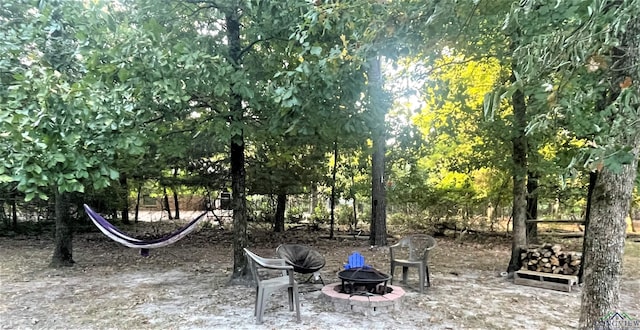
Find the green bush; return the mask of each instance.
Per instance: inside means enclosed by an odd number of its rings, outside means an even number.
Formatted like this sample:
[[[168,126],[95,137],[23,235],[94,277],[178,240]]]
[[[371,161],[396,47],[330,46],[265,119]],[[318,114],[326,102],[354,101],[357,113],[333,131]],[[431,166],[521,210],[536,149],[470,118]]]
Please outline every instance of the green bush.
[[[330,215],[329,211],[326,209],[322,203],[318,203],[314,209],[312,215],[312,219],[314,223],[326,223],[329,221]]]

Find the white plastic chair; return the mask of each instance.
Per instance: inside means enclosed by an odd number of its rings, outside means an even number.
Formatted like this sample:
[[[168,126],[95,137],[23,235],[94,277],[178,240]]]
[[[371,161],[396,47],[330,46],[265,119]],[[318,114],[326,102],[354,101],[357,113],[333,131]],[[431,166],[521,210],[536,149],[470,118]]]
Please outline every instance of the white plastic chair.
[[[301,319],[300,314],[299,294],[298,285],[294,278],[293,266],[287,264],[284,259],[276,259],[264,258],[257,255],[245,248],[244,251],[247,257],[248,265],[257,285],[254,316],[256,316],[257,324],[262,324],[265,305],[268,299],[273,292],[286,288],[288,289],[288,296],[290,311],[294,311],[294,303],[298,323]],[[270,270],[282,270],[282,276],[266,279],[261,279],[258,272],[259,267]]]
[[[429,253],[436,245],[436,240],[432,237],[427,235],[416,234],[404,238],[394,245],[390,246],[390,264],[391,284],[393,284],[395,267],[402,266],[402,281],[406,286],[409,266],[418,268],[419,277],[420,293],[424,293],[425,279],[426,281],[426,286],[430,286],[429,269],[428,265]]]

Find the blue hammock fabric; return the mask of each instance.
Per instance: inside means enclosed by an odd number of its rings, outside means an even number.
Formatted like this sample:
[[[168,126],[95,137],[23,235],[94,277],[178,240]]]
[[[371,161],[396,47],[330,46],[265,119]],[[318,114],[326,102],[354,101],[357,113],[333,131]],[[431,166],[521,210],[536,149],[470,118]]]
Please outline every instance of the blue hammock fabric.
[[[143,240],[129,236],[117,228],[105,219],[99,214],[92,210],[88,205],[84,204],[85,210],[89,217],[102,233],[113,240],[121,244],[130,248],[136,248],[141,249],[141,254],[147,256],[149,249],[164,247],[172,244],[178,241],[196,229],[200,221],[206,218],[206,212],[197,217],[183,227],[172,233],[161,238],[149,240]]]

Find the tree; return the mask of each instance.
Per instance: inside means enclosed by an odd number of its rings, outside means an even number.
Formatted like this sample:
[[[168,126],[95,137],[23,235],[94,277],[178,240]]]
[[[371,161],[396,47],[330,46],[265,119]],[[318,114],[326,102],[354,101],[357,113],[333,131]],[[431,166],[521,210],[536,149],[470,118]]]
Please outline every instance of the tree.
[[[275,74],[284,67],[296,65],[297,58],[293,58],[286,51],[286,46],[290,45],[289,38],[294,27],[300,24],[300,13],[312,4],[305,1],[289,1],[285,3],[276,3],[261,1],[236,1],[224,2],[202,1],[189,1],[189,7],[193,13],[206,12],[210,17],[199,22],[206,25],[207,31],[218,47],[217,52],[225,55],[225,62],[230,66],[219,72],[218,77],[226,79],[227,85],[219,89],[226,97],[222,105],[228,108],[221,112],[224,116],[229,146],[232,195],[234,242],[233,241],[234,259],[232,279],[244,278],[248,274],[243,249],[248,244],[246,211],[246,172],[245,165],[247,149],[252,137],[261,130],[270,130],[266,124],[270,114],[278,113],[278,106],[282,98],[276,102]],[[300,105],[299,99],[290,98],[291,94],[284,100],[291,106]],[[203,89],[206,99],[212,99]],[[283,116],[273,116],[281,120]]]
[[[626,221],[637,172],[638,155],[640,147],[640,128],[634,118],[640,104],[640,88],[636,82],[640,81],[640,18],[638,11],[638,3],[621,3],[612,1],[604,13],[615,19],[621,14],[628,16],[622,19],[625,29],[617,31],[620,39],[619,45],[610,51],[611,68],[605,74],[608,80],[610,90],[607,110],[616,111],[624,117],[622,119],[609,117],[610,122],[621,120],[629,123],[630,127],[615,135],[615,143],[628,151],[628,158],[619,169],[612,166],[604,167],[599,171],[592,197],[589,227],[589,234],[585,239],[585,248],[588,252],[585,256],[584,280],[585,286],[583,290],[580,320],[580,328],[589,330],[603,317],[613,311],[618,310],[620,283],[622,268],[622,259],[626,234]]]
[[[640,127],[635,119],[640,101],[640,90],[635,82],[640,78],[640,43],[637,37],[640,32],[639,5],[637,1],[603,1],[593,5],[589,3],[564,3],[559,7],[551,4],[526,2],[510,15],[522,28],[526,27],[532,42],[519,47],[514,53],[524,64],[520,73],[523,80],[546,76],[553,88],[547,88],[547,97],[541,96],[540,104],[547,103],[547,110],[531,122],[530,129],[549,129],[562,122],[564,130],[589,139],[572,164],[582,163],[591,171],[598,171],[590,202],[588,232],[585,237],[584,276],[580,322],[580,329],[591,329],[595,326],[609,327],[599,321],[608,314],[618,310],[620,282],[628,208],[636,175],[640,137]],[[533,96],[546,87],[532,87]],[[557,29],[558,24],[566,24],[566,28]]]
[[[417,164],[427,175],[420,193],[426,197],[423,203],[429,217],[434,218],[433,224],[440,224],[454,217],[461,226],[467,225],[471,214],[481,204],[485,209],[499,207],[504,201],[511,200],[505,193],[510,184],[505,184],[505,177],[511,170],[509,138],[504,132],[510,130],[509,125],[512,117],[508,109],[490,118],[486,118],[482,110],[486,94],[500,84],[504,69],[496,58],[467,58],[461,55],[455,50],[451,50],[433,63],[423,89],[424,105],[413,121],[423,134],[426,154]]]
[[[520,269],[521,265],[520,253],[527,245],[526,219],[527,193],[526,183],[527,171],[527,139],[525,135],[525,131],[527,124],[527,118],[525,96],[522,90],[518,89],[512,94],[513,118],[512,141],[513,149],[512,153],[513,165],[513,200],[512,217],[513,229],[512,252],[507,272],[512,273]],[[514,81],[516,76],[513,76]]]
[[[5,6],[2,12],[3,35],[2,52],[7,55],[0,63],[0,78],[7,89],[0,93],[0,102],[3,108],[0,129],[5,132],[3,158],[8,160],[2,164],[3,181],[17,182],[17,188],[26,193],[25,199],[55,197],[56,235],[52,266],[73,265],[71,220],[69,214],[69,193],[84,191],[85,185],[92,184],[97,188],[103,187],[119,176],[112,166],[116,152],[140,153],[140,141],[136,136],[125,134],[131,127],[136,113],[127,108],[122,102],[95,102],[100,99],[113,100],[119,96],[109,90],[100,80],[85,73],[103,65],[89,62],[80,49],[81,42],[76,36],[85,32],[83,28],[99,23],[95,20],[81,27],[74,23],[76,19],[95,9],[79,6],[74,2],[63,1],[50,4],[42,1],[40,8],[21,3]]]
[[[321,144],[313,145],[314,141],[319,142],[311,136],[284,136],[278,137],[266,134],[260,134],[267,141],[253,141],[255,150],[250,150],[247,162],[247,186],[250,194],[257,194],[276,195],[277,199],[276,212],[274,222],[274,232],[281,232],[285,231],[285,211],[287,196],[304,193],[310,191],[312,186],[322,181],[326,168],[320,165],[325,161],[325,148]]]
[[[433,19],[438,3],[426,5],[422,2],[353,1],[348,3],[336,1],[319,2],[306,13],[305,24],[300,27],[293,36],[303,46],[302,55],[315,55],[320,58],[313,64],[316,68],[303,64],[300,71],[301,75],[291,72],[287,73],[298,76],[297,81],[306,80],[300,76],[309,77],[309,73],[321,73],[327,78],[326,72],[333,73],[347,72],[340,64],[349,64],[366,69],[357,73],[367,79],[362,81],[351,80],[352,84],[340,87],[341,90],[366,91],[366,97],[360,100],[358,95],[347,100],[339,99],[344,106],[351,99],[362,104],[367,111],[365,123],[372,140],[372,214],[370,242],[376,245],[386,245],[386,209],[385,176],[385,118],[390,106],[386,95],[380,61],[387,59],[391,61],[395,60],[410,47],[402,42],[409,40],[405,36],[412,33],[414,25]],[[316,69],[328,67],[331,69],[322,71]],[[285,91],[291,95],[290,89]]]
[[[168,118],[182,117],[189,112],[193,91],[204,85],[202,77],[209,75],[209,71],[194,62],[196,58],[215,60],[184,40],[200,45],[201,38],[196,34],[172,44],[170,49],[164,43],[177,34],[194,33],[197,27],[170,30],[171,26],[161,26],[152,14],[163,9],[140,1],[139,6],[120,7],[105,3],[84,3],[80,5],[75,1],[41,1],[39,8],[18,1],[2,8],[0,23],[7,32],[3,35],[2,52],[9,55],[0,61],[0,80],[9,89],[0,91],[1,116],[0,129],[8,135],[3,141],[2,157],[8,161],[2,164],[2,181],[17,182],[17,188],[25,193],[25,199],[56,197],[56,243],[52,265],[69,265],[73,263],[71,219],[67,216],[68,194],[85,192],[87,186],[97,191],[118,180],[120,160],[131,158],[139,161],[148,140],[144,139],[154,131],[153,124]],[[206,83],[215,85],[217,80],[209,78]]]
[[[372,142],[373,146],[372,163],[372,190],[371,194],[372,202],[371,206],[372,210],[370,228],[370,236],[369,241],[371,245],[378,246],[383,246],[387,245],[386,218],[386,190],[385,167],[386,136],[385,118],[388,108],[384,99],[383,81],[379,58],[374,57],[369,59],[369,66],[368,77],[370,105],[373,119],[375,117],[375,122],[372,129]]]

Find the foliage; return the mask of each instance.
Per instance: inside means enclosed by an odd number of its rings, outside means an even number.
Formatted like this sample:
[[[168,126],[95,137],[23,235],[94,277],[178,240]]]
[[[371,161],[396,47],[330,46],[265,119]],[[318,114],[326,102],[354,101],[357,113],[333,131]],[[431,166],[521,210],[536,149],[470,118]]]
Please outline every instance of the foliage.
[[[530,1],[522,8],[514,8],[505,28],[513,30],[517,27],[521,32],[521,46],[515,50],[514,57],[519,58],[522,64],[518,83],[531,86],[530,93],[533,101],[545,110],[530,123],[529,131],[561,130],[572,138],[583,139],[587,142],[578,148],[579,152],[568,166],[572,168],[586,167],[591,170],[606,167],[616,170],[630,161],[628,150],[621,142],[621,138],[636,128],[635,104],[639,103],[638,96],[621,81],[612,81],[613,77],[603,80],[603,76],[625,68],[617,68],[616,48],[619,44],[621,34],[630,18],[638,14],[638,4],[633,1],[626,1],[614,7],[606,1],[581,2],[577,3],[563,2],[553,6],[547,3]],[[593,111],[597,106],[607,103],[601,111]],[[538,84],[531,84],[532,78],[536,82],[543,81]]]
[[[171,38],[172,34],[161,34],[162,27],[154,20],[133,22],[120,18],[123,14],[120,8],[101,3],[87,3],[79,7],[75,1],[61,1],[53,5],[44,4],[39,8],[20,3],[3,12],[5,32],[2,36],[2,53],[11,54],[0,62],[2,84],[9,87],[0,96],[0,101],[6,111],[2,111],[3,155],[8,161],[0,169],[4,181],[17,181],[19,189],[25,192],[27,201],[37,196],[47,198],[45,187],[55,185],[60,192],[84,191],[87,184],[98,190],[118,178],[117,159],[129,159],[127,155],[140,156],[144,151],[144,134],[151,119],[157,116],[174,115],[190,100],[189,89],[202,82],[202,70],[196,60],[210,57],[196,49],[187,49],[184,44],[178,44],[172,49],[156,47]],[[137,24],[143,25],[146,29],[134,29]]]

